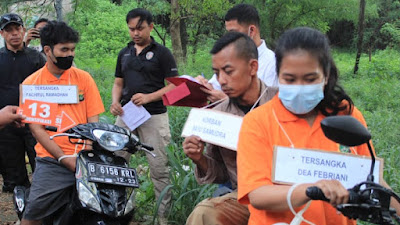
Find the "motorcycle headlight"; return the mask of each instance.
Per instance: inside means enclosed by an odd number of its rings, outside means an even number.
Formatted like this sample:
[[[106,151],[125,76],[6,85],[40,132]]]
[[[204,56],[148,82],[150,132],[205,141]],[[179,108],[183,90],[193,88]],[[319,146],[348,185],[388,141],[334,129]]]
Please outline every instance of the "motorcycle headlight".
[[[124,215],[128,214],[129,213],[134,209],[135,205],[135,193],[133,190],[131,194],[129,197],[129,199],[127,203],[125,208]]]
[[[129,141],[129,136],[124,134],[113,132],[103,130],[95,129],[97,130],[93,130],[93,134],[96,138],[98,142],[101,146],[107,150],[111,151],[115,151],[122,150]]]
[[[79,200],[87,206],[93,209],[97,212],[100,213],[102,212],[99,201],[97,199],[94,195],[83,183],[79,182],[78,189],[79,196]]]

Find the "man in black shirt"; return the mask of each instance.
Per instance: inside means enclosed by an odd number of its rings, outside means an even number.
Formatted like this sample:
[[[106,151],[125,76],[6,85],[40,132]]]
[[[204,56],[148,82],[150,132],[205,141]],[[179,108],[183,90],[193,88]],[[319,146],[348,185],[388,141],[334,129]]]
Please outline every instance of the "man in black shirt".
[[[25,78],[45,65],[45,60],[38,51],[25,47],[23,41],[25,30],[22,19],[16,14],[8,13],[1,16],[0,21],[0,33],[5,41],[5,47],[0,49],[0,78],[2,82],[0,84],[0,109],[7,105],[19,105],[19,86]],[[3,191],[11,192],[16,185],[22,185],[29,186],[29,182],[25,165],[25,151],[28,147],[30,152],[34,152],[33,148],[36,142],[27,128],[17,128],[13,126],[7,126],[0,131],[0,172],[4,178]]]
[[[148,156],[147,159],[149,163],[151,176],[154,186],[156,198],[158,199],[162,190],[170,183],[169,178],[169,173],[167,165],[168,161],[165,149],[169,142],[170,138],[170,134],[167,110],[162,101],[161,96],[174,87],[171,83],[165,86],[164,81],[165,77],[172,77],[178,75],[175,61],[170,51],[165,47],[155,42],[149,33],[153,30],[152,14],[145,9],[133,9],[127,15],[126,20],[132,40],[125,48],[121,50],[118,57],[115,76],[115,80],[112,92],[112,103],[110,110],[112,114],[118,116],[116,124],[120,126],[127,127],[120,117],[123,113],[122,105],[130,101],[139,106],[143,105],[146,110],[151,114],[151,118],[141,125],[135,130],[142,142],[154,147],[155,158]],[[167,193],[163,198],[158,212],[160,224],[166,224],[165,218],[167,209],[171,199],[170,193]]]

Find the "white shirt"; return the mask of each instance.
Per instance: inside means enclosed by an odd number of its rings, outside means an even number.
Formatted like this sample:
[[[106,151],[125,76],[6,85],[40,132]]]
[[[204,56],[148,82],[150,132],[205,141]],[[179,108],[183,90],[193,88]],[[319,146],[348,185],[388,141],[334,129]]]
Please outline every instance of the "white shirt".
[[[273,86],[277,87],[278,85],[278,78],[276,72],[276,63],[275,54],[272,50],[268,49],[266,45],[264,40],[261,40],[261,45],[257,47],[258,53],[258,61],[259,65],[257,73],[257,76],[268,86]],[[208,83],[212,84],[213,88],[221,91],[221,87],[217,79],[217,77],[215,73],[210,80],[209,79]]]

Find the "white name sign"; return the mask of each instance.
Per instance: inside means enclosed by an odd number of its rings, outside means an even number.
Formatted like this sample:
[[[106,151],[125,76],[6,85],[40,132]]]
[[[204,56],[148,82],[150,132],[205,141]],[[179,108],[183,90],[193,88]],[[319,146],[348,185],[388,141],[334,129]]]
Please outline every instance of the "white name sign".
[[[192,108],[190,112],[182,132],[182,136],[185,137],[192,135],[196,135],[200,137],[203,141],[209,143],[233,150],[237,150],[237,145],[239,133],[243,118],[242,117],[223,112],[208,109],[204,109]]]
[[[337,152],[332,152],[317,150],[297,149],[286,147],[275,146],[272,175],[272,181],[276,183],[292,184],[295,183],[313,183],[319,180],[326,179],[339,180],[345,188],[350,188],[357,184],[366,180],[370,170],[371,160],[369,157],[355,155]],[[373,174],[375,182],[381,182],[383,171],[383,159],[377,157],[376,160]]]
[[[62,104],[74,104],[79,103],[78,92],[78,85],[21,85],[20,89],[21,93],[20,95],[22,103],[24,103],[26,98],[27,99],[39,101]]]

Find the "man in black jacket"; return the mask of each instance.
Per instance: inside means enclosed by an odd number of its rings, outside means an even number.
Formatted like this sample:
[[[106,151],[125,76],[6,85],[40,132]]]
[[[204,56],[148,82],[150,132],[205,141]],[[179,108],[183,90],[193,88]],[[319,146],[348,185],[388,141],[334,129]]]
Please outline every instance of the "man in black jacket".
[[[2,82],[0,84],[0,108],[9,105],[19,105],[19,86],[25,78],[45,65],[45,60],[38,51],[25,47],[23,40],[26,31],[24,27],[22,19],[19,15],[12,13],[8,13],[1,16],[0,21],[0,33],[5,41],[5,47],[0,49],[0,78]],[[25,150],[35,153],[33,148],[36,143],[28,128],[17,128],[14,126],[7,126],[0,131],[0,171],[4,181],[2,191],[11,192],[16,185],[22,185],[29,186],[29,182],[25,165]]]

